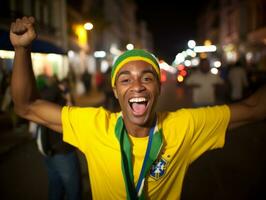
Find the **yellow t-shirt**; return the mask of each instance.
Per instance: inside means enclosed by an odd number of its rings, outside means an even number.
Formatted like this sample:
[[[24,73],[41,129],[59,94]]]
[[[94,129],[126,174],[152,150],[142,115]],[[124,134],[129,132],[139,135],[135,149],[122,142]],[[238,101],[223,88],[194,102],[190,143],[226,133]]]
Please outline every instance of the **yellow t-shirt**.
[[[158,127],[162,129],[164,144],[161,154],[157,162],[153,165],[145,186],[145,194],[151,199],[179,199],[181,194],[183,180],[189,164],[195,160],[207,150],[223,147],[225,139],[225,134],[228,124],[230,116],[230,112],[228,106],[220,106],[192,109],[181,109],[174,112],[170,112],[158,113]],[[90,108],[64,107],[62,111],[63,136],[65,141],[77,147],[84,153],[87,160],[93,199],[112,199],[116,200],[121,199],[126,199],[126,191],[121,166],[120,146],[115,134],[114,129],[119,113],[112,113],[102,108]],[[146,150],[149,137],[137,138],[130,136],[133,145],[133,170],[135,185],[139,176]]]

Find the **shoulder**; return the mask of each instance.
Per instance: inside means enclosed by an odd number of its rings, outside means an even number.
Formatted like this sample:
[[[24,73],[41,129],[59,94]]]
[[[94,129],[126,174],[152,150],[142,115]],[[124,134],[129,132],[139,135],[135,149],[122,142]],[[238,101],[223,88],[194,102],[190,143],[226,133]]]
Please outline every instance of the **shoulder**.
[[[189,109],[185,108],[183,108],[172,112],[162,112],[158,113],[158,117],[163,126],[173,125],[174,126],[178,124],[188,120],[191,116],[189,112]]]
[[[113,113],[109,111],[102,107],[84,107],[68,106],[64,106],[62,110],[62,116],[70,116],[76,119],[82,119],[84,118],[89,119],[94,118],[98,120],[103,120],[107,118],[113,118],[117,116],[117,113]]]
[[[228,118],[230,115],[230,109],[228,105],[218,105],[216,106],[211,106],[196,108],[186,108],[180,109],[174,112],[170,112],[163,115],[167,115],[164,118],[166,122],[169,121],[174,120],[172,119],[177,120],[182,123],[186,122],[184,121],[189,121],[191,122],[207,120],[208,122],[210,119],[214,119],[214,120],[220,117],[222,118],[224,117]]]

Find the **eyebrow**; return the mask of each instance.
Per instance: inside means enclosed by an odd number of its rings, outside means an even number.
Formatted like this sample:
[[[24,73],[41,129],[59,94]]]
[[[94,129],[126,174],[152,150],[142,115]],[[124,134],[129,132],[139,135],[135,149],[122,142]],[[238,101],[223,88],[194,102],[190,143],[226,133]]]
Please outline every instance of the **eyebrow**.
[[[156,76],[157,74],[154,70],[150,69],[146,69],[142,71],[141,70],[141,74],[151,73],[152,74]],[[117,78],[122,75],[130,75],[131,74],[129,70],[125,70],[127,71],[122,71],[118,73]]]
[[[117,79],[122,75],[130,75],[130,71],[121,71],[123,72],[119,72],[116,79]]]
[[[150,69],[146,69],[142,71],[142,74],[148,73],[152,73],[153,75],[157,76],[157,72],[156,74],[155,70]]]

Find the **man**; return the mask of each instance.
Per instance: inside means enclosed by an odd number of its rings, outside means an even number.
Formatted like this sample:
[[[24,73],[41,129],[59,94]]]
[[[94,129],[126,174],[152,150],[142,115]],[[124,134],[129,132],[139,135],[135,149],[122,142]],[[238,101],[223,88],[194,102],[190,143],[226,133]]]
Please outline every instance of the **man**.
[[[230,85],[230,97],[233,102],[241,100],[245,95],[244,91],[248,88],[249,85],[248,80],[246,68],[247,67],[243,65],[241,61],[237,61],[236,63],[232,65],[232,66],[229,70],[228,74],[228,78]]]
[[[156,113],[155,108],[160,91],[160,70],[156,58],[148,52],[141,50],[134,50],[128,51],[118,57],[113,66],[111,78],[114,93],[119,102],[122,113],[111,113],[102,108],[61,107],[55,104],[39,99],[36,93],[35,84],[30,55],[30,45],[36,36],[34,28],[34,18],[28,18],[24,17],[11,24],[10,38],[15,50],[15,55],[12,82],[12,95],[17,113],[23,117],[63,133],[63,137],[65,141],[79,148],[85,155],[88,163],[93,199],[179,199],[186,170],[191,163],[206,151],[223,146],[227,126],[233,127],[252,121],[264,119],[266,115],[266,87],[261,88],[251,97],[240,103],[228,106],[227,105],[195,109],[182,109],[175,112]]]
[[[200,62],[199,67],[195,72],[193,71],[191,75],[186,79],[186,85],[190,86],[192,90],[192,94],[193,104],[195,107],[206,106],[215,105],[217,102],[216,96],[216,92],[217,86],[221,85],[225,84],[224,83],[223,79],[218,76],[211,73],[210,72],[210,65],[208,60],[206,59],[201,59]]]
[[[62,135],[44,126],[38,125],[34,131],[36,135],[36,138],[38,149],[41,154],[45,164],[48,177],[48,200],[60,200],[65,198],[69,200],[80,200],[82,196],[81,178],[81,174],[79,161],[77,153],[75,148],[71,145],[63,141]],[[49,77],[43,74],[37,77],[37,87],[40,94],[40,98],[56,103],[60,105],[72,105],[69,95],[66,91],[66,85],[59,85],[56,77]],[[68,98],[63,95],[67,95],[68,94]],[[36,124],[31,122],[31,125]]]

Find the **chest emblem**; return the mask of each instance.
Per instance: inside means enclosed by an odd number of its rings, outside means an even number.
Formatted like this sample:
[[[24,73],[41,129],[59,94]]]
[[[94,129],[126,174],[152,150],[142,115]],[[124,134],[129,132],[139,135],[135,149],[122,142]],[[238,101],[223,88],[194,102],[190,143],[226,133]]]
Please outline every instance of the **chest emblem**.
[[[154,163],[151,168],[150,173],[150,177],[156,180],[157,180],[162,177],[165,173],[167,164],[167,161],[162,158],[159,161]]]

